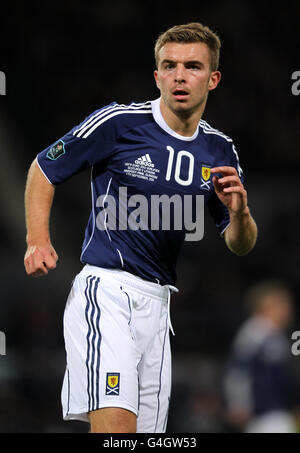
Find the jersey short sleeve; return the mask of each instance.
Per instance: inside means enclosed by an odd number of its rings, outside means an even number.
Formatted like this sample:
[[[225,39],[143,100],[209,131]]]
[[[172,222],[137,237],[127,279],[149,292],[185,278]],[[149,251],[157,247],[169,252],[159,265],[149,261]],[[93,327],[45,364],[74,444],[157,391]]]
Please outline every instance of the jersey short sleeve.
[[[110,110],[116,103],[113,103],[108,106],[96,111],[89,116],[80,124],[72,129],[62,137],[37,155],[37,163],[44,174],[51,184],[57,185],[65,181],[74,175],[104,160],[112,155],[114,151],[114,145],[116,141],[116,134],[113,121],[102,121],[102,118],[107,118]]]
[[[211,215],[220,234],[223,235],[230,223],[230,219],[229,212],[226,206],[222,203],[218,197],[215,192],[214,192],[208,202],[208,208]],[[242,168],[240,167],[239,158],[235,147],[231,140],[226,143],[226,147],[227,161],[224,165],[234,167],[237,171],[239,177],[244,184],[244,178]]]

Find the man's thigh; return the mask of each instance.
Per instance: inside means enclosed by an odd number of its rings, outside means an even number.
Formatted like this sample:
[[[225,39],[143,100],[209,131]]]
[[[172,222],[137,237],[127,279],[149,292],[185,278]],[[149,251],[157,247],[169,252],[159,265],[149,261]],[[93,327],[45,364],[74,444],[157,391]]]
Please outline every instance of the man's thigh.
[[[164,433],[166,429],[171,391],[171,352],[169,334],[169,327],[166,309],[160,321],[160,328],[151,345],[147,348],[139,365],[139,412],[137,422],[137,433]]]
[[[126,295],[118,285],[107,284],[104,279],[88,275],[83,278],[82,275],[76,278],[69,298],[66,307],[64,318],[64,333],[67,356],[67,370],[65,376],[62,397],[65,420],[76,419],[88,421],[87,414],[96,412],[100,409],[109,408],[115,408],[117,413],[123,413],[136,414],[138,410],[138,378],[137,365],[140,360],[140,355],[136,348],[132,338],[129,324],[131,315]]]

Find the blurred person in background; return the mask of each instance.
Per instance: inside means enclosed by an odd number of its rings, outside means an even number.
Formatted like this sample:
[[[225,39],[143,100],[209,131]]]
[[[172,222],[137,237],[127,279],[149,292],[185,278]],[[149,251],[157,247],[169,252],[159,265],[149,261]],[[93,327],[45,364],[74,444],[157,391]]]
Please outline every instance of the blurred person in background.
[[[292,414],[292,408],[297,399],[297,393],[292,382],[290,363],[291,355],[290,346],[287,339],[286,330],[293,320],[293,296],[289,289],[280,281],[266,280],[253,285],[247,292],[245,298],[245,303],[251,314],[239,330],[235,338],[224,379],[225,418],[231,430],[239,432],[254,433],[291,433],[296,432],[295,420]]]

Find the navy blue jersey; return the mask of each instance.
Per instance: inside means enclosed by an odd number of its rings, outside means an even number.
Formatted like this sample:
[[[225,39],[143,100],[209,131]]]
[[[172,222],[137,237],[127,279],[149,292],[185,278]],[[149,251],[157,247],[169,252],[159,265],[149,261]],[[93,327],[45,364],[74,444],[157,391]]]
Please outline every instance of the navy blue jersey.
[[[292,387],[290,363],[290,351],[288,342],[283,332],[277,329],[269,320],[259,316],[254,316],[245,322],[239,331],[234,342],[226,373],[224,390],[226,403],[228,407],[248,410],[253,416],[261,415],[274,410],[289,410],[291,406]]]
[[[126,105],[112,104],[96,111],[60,139],[38,154],[37,163],[51,184],[58,185],[80,171],[91,168],[92,211],[86,229],[81,258],[82,262],[106,268],[119,268],[149,281],[159,282],[163,284],[176,284],[176,261],[187,231],[184,227],[180,229],[171,226],[167,229],[142,226],[138,229],[124,225],[124,219],[135,213],[134,201],[138,199],[137,195],[149,201],[148,210],[154,196],[182,197],[189,195],[194,201],[198,195],[203,195],[220,234],[224,231],[230,222],[227,208],[219,200],[214,191],[210,168],[217,166],[234,166],[242,177],[237,154],[231,139],[222,133],[212,128],[202,119],[193,137],[184,137],[170,129],[160,112],[160,99],[148,102]],[[161,212],[157,211],[158,222],[161,226]],[[111,202],[116,199],[116,206]]]

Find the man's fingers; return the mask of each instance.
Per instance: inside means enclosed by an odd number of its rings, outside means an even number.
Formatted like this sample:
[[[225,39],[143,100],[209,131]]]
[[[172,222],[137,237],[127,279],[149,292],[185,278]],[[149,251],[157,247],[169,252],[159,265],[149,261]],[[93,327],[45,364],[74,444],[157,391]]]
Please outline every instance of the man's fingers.
[[[216,190],[217,191],[218,191],[222,190],[222,186],[219,182],[219,178],[217,176],[213,176],[212,181]]]
[[[30,275],[33,277],[38,277],[43,276],[48,274],[48,273],[47,269],[43,270],[38,270]]]
[[[237,171],[234,167],[228,166],[222,166],[218,167],[215,167],[211,169],[211,173],[218,173],[230,175],[237,175]]]
[[[41,250],[35,246],[30,246],[25,254],[24,263],[27,274],[36,277],[46,275],[48,274],[48,270],[55,269],[58,257],[54,249],[45,250],[41,249]]]
[[[44,262],[44,258],[42,253],[37,249],[36,249],[31,253],[30,257],[31,267],[31,273],[30,275],[36,276],[47,275],[48,272],[47,267]]]
[[[46,258],[44,262],[46,266],[48,269],[52,269],[56,268],[56,265],[57,259],[55,259],[51,254],[50,256]]]
[[[42,270],[46,269],[47,270],[54,269],[56,266],[57,259],[55,259],[52,255],[52,253],[41,253],[41,251],[37,258],[37,264],[38,268]]]
[[[45,275],[49,272],[43,262],[39,262],[32,256],[28,256],[24,262],[26,271],[28,275],[33,276],[38,276]]]
[[[239,193],[243,194],[245,193],[245,189],[243,187],[239,186],[231,186],[229,187],[225,187],[223,190],[224,192],[229,193]]]
[[[238,176],[232,175],[233,176],[229,176],[223,177],[218,179],[218,182],[223,185],[228,184],[236,184],[241,186],[242,184],[240,178]]]
[[[53,248],[51,254],[53,258],[55,261],[56,264],[58,260],[58,256],[55,250]]]

